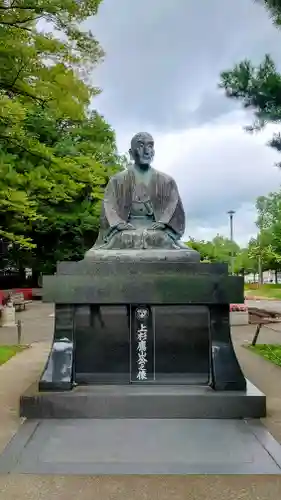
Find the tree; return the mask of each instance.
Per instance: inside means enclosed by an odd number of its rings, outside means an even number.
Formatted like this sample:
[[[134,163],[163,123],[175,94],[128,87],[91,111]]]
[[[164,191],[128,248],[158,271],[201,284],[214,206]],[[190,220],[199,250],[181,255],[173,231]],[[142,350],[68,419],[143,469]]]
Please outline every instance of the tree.
[[[37,271],[52,271],[55,261],[79,258],[94,241],[97,233],[101,198],[109,176],[123,165],[123,159],[117,155],[115,133],[98,112],[88,110],[91,99],[100,91],[90,84],[89,75],[103,53],[93,35],[82,31],[81,22],[96,12],[101,0],[15,0],[0,6],[0,62],[1,66],[0,87],[0,234],[13,243],[9,256],[19,266],[28,266]],[[49,33],[40,31],[36,23],[40,18],[51,27]]]
[[[232,252],[234,256],[234,270],[235,274],[241,274],[258,273],[258,244],[255,240],[251,240],[246,248],[240,248],[236,242],[231,242],[228,238],[218,235],[210,241],[203,241],[205,240],[198,241],[192,238],[186,243],[186,244],[199,252],[201,257],[201,261],[210,263],[215,262],[223,262],[230,265]]]
[[[91,98],[100,91],[89,85],[88,76],[103,54],[97,42],[91,33],[84,33],[79,24],[90,15],[95,15],[101,0],[67,0],[63,2],[59,0],[8,0],[0,4],[0,188],[1,192],[0,203],[0,236],[28,247],[32,246],[31,242],[24,234],[25,225],[30,224],[39,217],[36,208],[36,200],[32,199],[26,189],[26,184],[38,184],[38,190],[41,182],[38,170],[34,176],[31,168],[27,174],[22,163],[20,172],[16,169],[19,154],[28,161],[32,157],[43,163],[45,170],[49,164],[53,174],[51,186],[61,198],[65,198],[64,187],[57,184],[59,173],[62,169],[62,161],[56,158],[52,149],[38,139],[37,135],[26,134],[26,120],[30,107],[35,106],[50,110],[59,119],[84,119],[86,110]],[[45,26],[50,26],[50,32],[40,32],[37,24],[39,20],[45,22]],[[64,171],[68,167],[64,161]]]
[[[237,253],[235,257],[234,266],[234,270],[235,274],[241,274],[246,275],[252,273],[256,274],[258,271],[258,262],[255,256],[250,254],[249,246],[240,249]]]
[[[281,0],[255,0],[258,2],[256,3],[264,4],[270,15],[273,21],[277,26],[281,25]]]
[[[208,241],[202,240],[195,240],[194,238],[190,238],[188,242],[186,242],[186,245],[192,248],[200,253],[200,255],[201,261],[206,262],[215,262],[214,247],[212,243]]]
[[[239,246],[235,242],[231,242],[229,239],[224,237],[220,235],[216,235],[211,241],[204,241],[206,240],[197,241],[191,238],[186,244],[200,253],[201,260],[207,262],[224,262],[230,264],[232,252],[235,257],[239,251]]]
[[[1,107],[0,138],[15,142],[24,147],[21,126],[26,114],[26,108],[31,102],[35,102],[58,113],[74,119],[84,118],[85,106],[89,105],[90,99],[100,91],[90,84],[91,72],[103,55],[101,48],[91,33],[85,33],[81,28],[81,22],[91,15],[95,15],[101,0],[14,0],[5,3],[0,9],[0,63],[1,67],[0,86]],[[48,152],[43,148],[34,139],[28,145],[28,150],[43,155]],[[45,22],[45,27],[49,27],[50,31],[39,31],[38,20]]]
[[[238,244],[233,241],[229,239],[218,234],[212,241],[215,251],[215,256],[217,256],[218,260],[230,264],[231,262],[231,257],[233,254],[234,258],[235,258],[240,249]]]
[[[279,124],[281,121],[281,74],[277,71],[276,66],[270,55],[266,54],[262,62],[257,66],[252,64],[250,60],[245,60],[235,65],[233,69],[222,72],[220,78],[219,87],[225,90],[225,93],[228,98],[239,100],[245,108],[253,110],[255,117],[254,123],[245,129],[249,132],[260,131],[269,123],[274,123]],[[281,0],[255,0],[259,3],[263,3],[269,12],[272,19],[276,26],[281,26]],[[281,135],[277,132],[267,144],[281,153]],[[281,162],[277,164],[281,168]]]
[[[272,193],[267,196],[262,196],[257,199],[256,204],[258,217],[256,223],[259,231],[257,237],[250,239],[247,249],[241,250],[237,257],[236,266],[241,267],[240,258],[243,263],[243,266],[248,273],[259,273],[260,282],[263,282],[263,271],[270,270],[275,270],[276,274],[281,268],[281,191]]]
[[[267,197],[263,196],[258,198],[257,201],[256,206],[258,213],[257,225],[259,229],[258,244],[262,258],[262,263],[265,268],[278,270],[281,269],[281,191],[279,191],[270,193]]]
[[[255,120],[253,124],[245,129],[250,132],[259,131],[263,129],[267,123],[281,123],[281,76],[277,71],[274,63],[270,56],[266,55],[264,61],[256,68],[250,61],[246,60],[236,65],[233,70],[223,72],[221,75],[220,87],[225,89],[227,97],[241,101],[244,107],[254,110]],[[281,150],[281,135],[277,132],[270,141],[269,145],[280,152]],[[277,166],[281,166],[280,162]]]
[[[264,60],[257,66],[246,60],[239,63],[231,70],[224,71],[221,75],[219,87],[224,89],[228,98],[239,100],[246,109],[251,109],[254,113],[255,118],[253,124],[245,128],[249,132],[257,132],[261,130],[269,123],[279,124],[281,120],[281,75],[278,71],[270,55],[265,55]],[[267,197],[260,197],[257,201],[258,218],[257,223],[259,233],[256,239],[252,239],[249,243],[248,251],[250,259],[259,267],[260,279],[262,281],[262,270],[269,269],[279,270],[281,263],[281,251],[280,244],[281,240],[280,209],[280,193],[272,193]],[[264,5],[268,11],[273,22],[278,28],[281,24],[281,0],[255,0],[259,3]],[[281,152],[281,134],[275,133],[267,145]],[[277,165],[281,168],[281,161]]]
[[[92,112],[87,119],[80,121],[63,123],[45,111],[35,109],[27,115],[26,126],[26,133],[36,133],[41,142],[47,143],[61,163],[60,169],[54,172],[42,164],[38,165],[37,160],[25,154],[23,160],[19,153],[17,160],[19,170],[22,162],[25,173],[32,172],[31,180],[28,186],[30,198],[36,200],[38,218],[29,225],[25,225],[25,235],[29,237],[36,246],[32,252],[23,249],[19,250],[15,245],[10,253],[18,267],[32,267],[34,272],[52,272],[57,261],[64,260],[76,260],[82,257],[85,251],[94,243],[98,231],[100,207],[103,192],[110,175],[121,167],[119,158],[116,153],[115,134],[109,126],[96,112]],[[55,190],[57,185],[62,186],[64,196]],[[40,182],[34,184],[34,179],[37,174]],[[50,185],[55,179],[55,183],[50,192]]]

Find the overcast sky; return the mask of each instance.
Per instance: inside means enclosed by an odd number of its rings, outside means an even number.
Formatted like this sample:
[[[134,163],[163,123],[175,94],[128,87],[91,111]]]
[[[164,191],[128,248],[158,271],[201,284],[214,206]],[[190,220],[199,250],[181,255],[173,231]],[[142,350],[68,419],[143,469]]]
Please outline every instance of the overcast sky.
[[[87,27],[91,29],[106,51],[105,61],[93,73],[93,82],[104,90],[93,104],[116,130],[118,146],[122,153],[127,152],[132,135],[140,131],[147,131],[153,134],[156,146],[155,167],[172,175],[177,181],[186,211],[187,225],[186,236],[209,240],[218,233],[229,235],[227,211],[231,209],[237,211],[235,218],[235,239],[243,245],[256,232],[255,221],[256,215],[254,205],[256,198],[278,188],[281,182],[281,173],[273,164],[280,159],[276,152],[265,145],[275,128],[269,127],[261,134],[249,135],[243,129],[244,125],[251,123],[251,117],[246,116],[240,105],[227,99],[217,87],[220,71],[232,68],[234,64],[247,57],[259,64],[265,53],[271,53],[277,62],[281,54],[281,32],[273,27],[265,9],[251,0],[176,0],[104,0],[98,15],[87,22]]]

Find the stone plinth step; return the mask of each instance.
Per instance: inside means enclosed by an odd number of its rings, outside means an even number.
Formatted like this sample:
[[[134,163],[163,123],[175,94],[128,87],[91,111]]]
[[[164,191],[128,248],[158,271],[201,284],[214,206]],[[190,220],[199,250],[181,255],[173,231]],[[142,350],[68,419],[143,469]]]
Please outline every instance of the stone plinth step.
[[[214,419],[241,418],[258,418],[266,416],[266,397],[254,386],[247,381],[247,391],[215,391],[205,386],[162,386],[133,384],[129,385],[109,385],[79,386],[69,392],[38,392],[38,386],[31,386],[27,392],[21,397],[20,406],[20,416],[32,419],[49,418],[110,418],[114,419],[125,418],[138,418],[151,419],[155,418],[170,419],[177,419],[181,418],[190,419],[198,418],[203,419],[210,418]]]

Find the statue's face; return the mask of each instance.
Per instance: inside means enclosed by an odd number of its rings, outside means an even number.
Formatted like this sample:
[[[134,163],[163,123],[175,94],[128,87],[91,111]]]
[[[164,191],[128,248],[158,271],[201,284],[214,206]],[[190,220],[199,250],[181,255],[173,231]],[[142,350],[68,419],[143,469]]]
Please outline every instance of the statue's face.
[[[154,157],[155,152],[154,149],[154,141],[151,135],[147,133],[139,133],[132,139],[130,153],[136,164],[142,168],[145,169],[149,168]]]

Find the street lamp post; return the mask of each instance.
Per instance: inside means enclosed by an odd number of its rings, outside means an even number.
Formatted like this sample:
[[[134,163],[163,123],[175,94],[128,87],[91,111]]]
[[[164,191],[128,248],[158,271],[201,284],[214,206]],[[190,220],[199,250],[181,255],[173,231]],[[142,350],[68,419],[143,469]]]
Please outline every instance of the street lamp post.
[[[233,245],[234,241],[233,236],[233,219],[235,212],[236,211],[231,210],[227,212],[229,216],[230,222],[230,232],[231,250],[231,274],[234,275],[234,249]]]

